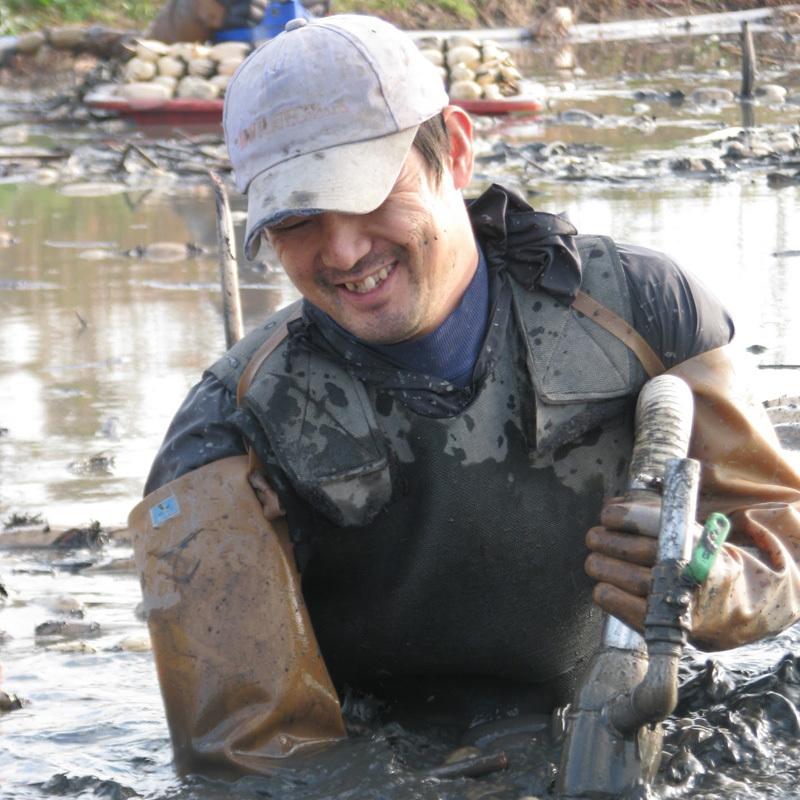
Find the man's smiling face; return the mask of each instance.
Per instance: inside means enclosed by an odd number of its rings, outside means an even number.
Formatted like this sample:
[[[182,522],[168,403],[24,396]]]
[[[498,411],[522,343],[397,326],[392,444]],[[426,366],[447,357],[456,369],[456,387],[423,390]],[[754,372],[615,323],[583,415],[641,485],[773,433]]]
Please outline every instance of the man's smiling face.
[[[305,297],[355,336],[367,342],[387,344],[420,337],[436,329],[457,305],[477,267],[477,252],[460,190],[470,181],[472,167],[471,128],[463,112],[444,110],[451,143],[451,153],[446,157],[442,179],[437,182],[430,174],[418,150],[412,148],[389,195],[376,210],[363,215],[326,212],[312,216],[291,216],[265,232],[291,281]]]

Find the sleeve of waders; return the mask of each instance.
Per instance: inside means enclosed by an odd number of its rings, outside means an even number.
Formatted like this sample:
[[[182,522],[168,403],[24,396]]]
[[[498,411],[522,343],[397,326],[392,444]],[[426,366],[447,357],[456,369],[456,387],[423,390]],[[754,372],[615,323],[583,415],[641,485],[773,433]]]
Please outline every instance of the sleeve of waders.
[[[226,11],[225,5],[217,0],[168,0],[144,33],[146,37],[167,43],[181,42],[204,42],[212,38],[214,34],[223,27]]]
[[[699,591],[693,621],[692,642],[709,649],[724,649],[747,643],[781,631],[800,618],[800,474],[784,454],[764,409],[748,399],[737,379],[726,348],[719,348],[685,361],[668,371],[688,382],[695,398],[695,417],[689,455],[702,463],[699,519],[716,510],[728,515],[732,524],[731,535]]]
[[[151,493],[131,512],[129,522],[157,670],[178,769],[184,772],[225,769],[269,775],[285,764],[287,758],[342,738],[345,732],[338,699],[322,659],[301,594],[300,583],[284,519],[268,522],[248,480],[248,456],[237,456],[214,462],[188,473]]]

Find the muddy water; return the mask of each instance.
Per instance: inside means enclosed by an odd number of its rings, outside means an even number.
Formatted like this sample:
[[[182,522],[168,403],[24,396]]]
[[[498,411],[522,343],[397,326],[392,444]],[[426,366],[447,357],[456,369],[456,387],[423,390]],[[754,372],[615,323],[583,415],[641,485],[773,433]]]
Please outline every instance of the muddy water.
[[[134,190],[114,181],[66,179],[49,175],[0,182],[0,280],[0,517],[40,514],[54,525],[120,524],[139,496],[148,465],[172,413],[206,364],[224,350],[216,261],[213,199],[201,180],[139,182]],[[668,164],[675,155],[719,154],[719,146],[689,141],[742,121],[738,105],[671,104],[664,98],[670,90],[736,84],[724,39],[585,46],[574,54],[587,75],[559,73],[552,67],[555,51],[519,53],[526,74],[545,83],[551,102],[538,119],[478,123],[480,154],[475,191],[494,179],[519,187],[540,208],[567,212],[578,228],[664,249],[715,289],[737,320],[736,348],[759,400],[800,392],[800,323],[795,309],[800,293],[800,187],[770,188],[765,163],[718,175],[676,173]],[[124,539],[96,549],[0,551],[0,576],[10,595],[0,614],[0,657],[5,669],[4,688],[25,700],[23,708],[0,716],[0,797],[67,797],[514,798],[548,793],[558,747],[548,721],[534,720],[524,732],[480,732],[473,737],[485,753],[503,749],[512,761],[509,771],[479,780],[435,781],[420,774],[460,742],[452,735],[373,724],[368,701],[348,703],[356,735],[346,747],[348,757],[278,781],[243,780],[233,785],[173,776],[167,734],[144,624],[137,617],[138,587]],[[685,677],[696,676],[671,727],[657,793],[668,796],[798,796],[792,778],[800,769],[793,747],[798,731],[791,704],[800,700],[794,661],[777,666],[786,653],[800,653],[800,630],[794,628],[773,640],[718,657],[716,670],[702,673],[703,656],[688,657]],[[268,255],[263,263],[240,267],[247,327],[295,295]],[[517,158],[526,146],[543,142],[577,146],[572,167],[550,172]],[[799,106],[762,103],[754,108],[762,130],[793,130]],[[84,130],[33,127],[28,141],[93,137]],[[796,66],[789,60],[767,76],[799,92]],[[58,620],[85,627],[37,636],[37,625]],[[770,694],[749,680],[774,671]],[[749,695],[767,699],[755,714]],[[498,158],[501,139],[516,149]]]

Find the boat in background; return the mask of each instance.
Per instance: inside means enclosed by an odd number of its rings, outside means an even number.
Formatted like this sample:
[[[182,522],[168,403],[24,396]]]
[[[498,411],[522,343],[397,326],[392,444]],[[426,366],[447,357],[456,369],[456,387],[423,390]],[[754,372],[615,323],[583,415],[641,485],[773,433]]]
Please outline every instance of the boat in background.
[[[84,104],[97,111],[112,112],[130,120],[143,127],[164,127],[193,125],[214,126],[222,122],[223,99],[203,100],[191,98],[175,98],[167,100],[127,100],[102,93],[89,94],[84,97]],[[541,111],[543,104],[541,98],[518,96],[492,99],[451,99],[451,103],[462,108],[470,114],[483,115],[502,115],[521,112],[531,114]]]

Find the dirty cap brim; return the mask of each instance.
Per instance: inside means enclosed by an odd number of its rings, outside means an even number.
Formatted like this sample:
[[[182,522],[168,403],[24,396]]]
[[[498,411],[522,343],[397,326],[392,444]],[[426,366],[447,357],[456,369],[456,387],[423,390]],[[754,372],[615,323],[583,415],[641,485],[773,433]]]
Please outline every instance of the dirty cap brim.
[[[390,193],[420,125],[441,112],[449,102],[440,73],[407,35],[385,21],[364,15],[335,15],[292,26],[259,47],[240,66],[227,86],[223,116],[225,138],[239,191],[248,194],[248,218],[244,250],[251,259],[257,248],[261,231],[288,216],[334,211],[361,214],[375,210]]]
[[[380,206],[392,190],[412,146],[418,126],[397,133],[320,150],[295,157],[272,166],[253,178],[248,190],[248,211],[245,238],[245,254],[251,261],[258,251],[263,230],[291,216],[309,216],[329,211],[365,215]]]

